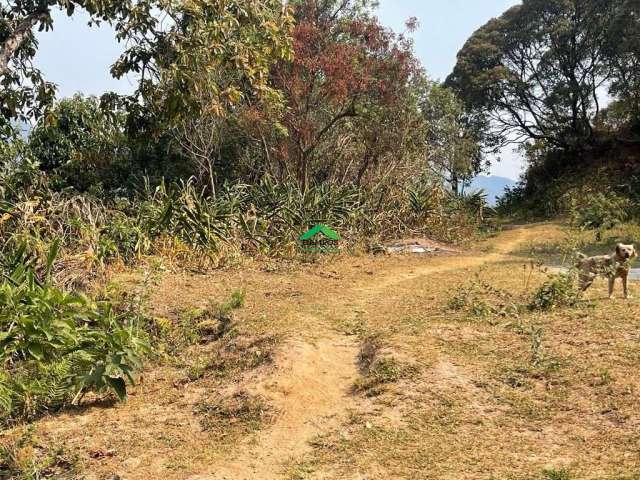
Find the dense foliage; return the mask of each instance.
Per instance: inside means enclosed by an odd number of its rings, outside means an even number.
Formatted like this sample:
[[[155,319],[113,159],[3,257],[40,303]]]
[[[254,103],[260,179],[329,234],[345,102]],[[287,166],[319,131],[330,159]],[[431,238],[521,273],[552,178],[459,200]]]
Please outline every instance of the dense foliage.
[[[483,111],[495,134],[504,139],[508,137],[544,142],[557,147],[571,147],[592,138],[594,122],[600,111],[599,91],[617,74],[610,66],[610,57],[619,53],[609,48],[613,37],[617,34],[615,20],[620,14],[621,2],[617,0],[525,0],[522,5],[514,6],[499,18],[491,21],[472,36],[459,54],[456,67],[448,82],[460,92],[469,106]]]
[[[210,112],[220,116],[228,113],[237,104],[248,97],[273,100],[277,93],[268,82],[270,67],[275,61],[292,57],[288,34],[292,20],[287,8],[277,0],[196,0],[185,2],[165,0],[59,0],[25,1],[4,1],[0,7],[0,55],[2,132],[6,137],[11,132],[11,119],[27,121],[36,116],[42,116],[54,101],[55,89],[32,64],[38,44],[33,31],[54,29],[53,9],[64,9],[69,17],[82,8],[89,14],[91,23],[109,22],[116,31],[118,40],[126,43],[126,51],[111,69],[117,78],[130,72],[139,75],[138,90],[130,97],[109,100],[125,104],[138,130],[144,123],[150,128],[194,114]],[[202,92],[207,92],[207,101],[202,101]]]
[[[640,128],[638,104],[638,76],[640,8],[635,0],[524,0],[474,33],[459,53],[457,65],[446,83],[460,95],[475,124],[483,133],[480,137],[489,149],[502,145],[519,144],[529,164],[520,189],[509,194],[503,203],[525,212],[531,205],[539,216],[567,212],[559,205],[563,193],[576,177],[588,179],[587,171],[594,175],[606,163],[603,178],[607,186],[623,183],[616,193],[627,195],[634,184],[627,179],[638,173],[640,162],[635,152],[640,144]]]
[[[141,357],[148,349],[138,319],[115,313],[109,303],[95,303],[83,295],[62,291],[52,284],[52,270],[59,243],[54,242],[41,278],[36,272],[27,255],[25,245],[12,256],[5,255],[0,263],[0,273],[4,279],[0,286],[0,421],[4,423],[17,419],[28,418],[77,400],[88,391],[100,392],[109,389],[122,399],[126,397],[126,381],[134,382],[134,375],[141,366]]]

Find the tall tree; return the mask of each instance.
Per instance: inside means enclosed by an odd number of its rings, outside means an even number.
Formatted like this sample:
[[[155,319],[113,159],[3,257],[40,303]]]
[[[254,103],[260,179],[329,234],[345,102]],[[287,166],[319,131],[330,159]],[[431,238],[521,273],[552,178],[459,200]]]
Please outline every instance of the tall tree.
[[[121,22],[129,19],[132,12],[132,1],[120,0],[5,0],[0,3],[0,135],[6,136],[12,132],[12,121],[24,121],[41,116],[46,108],[52,105],[55,94],[55,86],[47,81],[32,62],[39,46],[33,30],[46,31],[53,29],[53,9],[63,9],[70,17],[78,7],[88,12],[92,23],[103,21]]]
[[[483,153],[472,123],[466,114],[463,104],[451,90],[438,84],[430,84],[428,91],[428,95],[420,108],[426,119],[427,163],[431,170],[450,186],[453,192],[458,194],[464,184],[479,174],[484,166],[483,159]]]
[[[611,78],[608,66],[607,49],[612,20],[619,4],[619,0],[524,0],[522,4],[510,9],[499,18],[491,21],[474,33],[460,52],[455,70],[447,81],[461,96],[469,108],[483,114],[490,124],[493,133],[503,142],[532,140],[543,141],[560,148],[575,148],[592,137],[594,120],[601,108],[599,94]]]
[[[319,2],[312,0],[299,0],[290,3],[297,23],[293,33],[295,54],[293,62],[281,62],[274,75],[276,85],[285,93],[288,109],[283,122],[288,131],[288,136],[279,146],[277,167],[279,176],[293,176],[301,185],[306,186],[313,180],[327,179],[353,181],[363,178],[367,170],[374,167],[382,158],[380,147],[389,142],[381,128],[370,121],[374,118],[384,119],[389,111],[401,105],[411,78],[419,69],[411,50],[411,42],[383,27],[371,13],[371,2],[350,0],[330,0]],[[363,142],[369,144],[361,149]]]
[[[233,112],[238,105],[248,101],[281,101],[280,93],[271,85],[269,73],[275,62],[282,60],[290,61],[292,56],[290,32],[293,20],[288,8],[281,0],[193,0],[178,2],[170,0],[154,0],[153,5],[157,11],[152,20],[132,18],[128,25],[118,28],[118,38],[126,42],[128,48],[112,69],[114,76],[119,77],[133,72],[140,76],[139,87],[134,98],[143,101],[149,110],[166,121],[173,122],[204,114],[223,117]]]
[[[0,90],[1,126],[7,133],[13,120],[25,120],[41,116],[52,103],[55,89],[32,64],[38,45],[33,29],[50,30],[53,26],[52,8],[64,8],[69,16],[78,8],[82,8],[90,14],[90,23],[110,22],[116,30],[117,39],[126,43],[127,50],[112,68],[113,75],[119,77],[132,72],[140,77],[139,86],[135,96],[121,101],[134,113],[154,114],[157,120],[172,122],[206,111],[222,117],[247,96],[278,100],[277,91],[269,86],[270,66],[277,60],[291,58],[289,33],[292,19],[281,0],[191,0],[177,2],[173,0],[8,0],[0,4]],[[212,94],[204,106],[200,101],[205,91]],[[138,121],[142,115],[134,115],[133,120]]]
[[[609,43],[607,53],[612,70],[611,77],[610,94],[619,100],[617,107],[626,116],[626,120],[637,128],[640,127],[640,2],[636,0],[621,0],[614,18],[609,36]]]

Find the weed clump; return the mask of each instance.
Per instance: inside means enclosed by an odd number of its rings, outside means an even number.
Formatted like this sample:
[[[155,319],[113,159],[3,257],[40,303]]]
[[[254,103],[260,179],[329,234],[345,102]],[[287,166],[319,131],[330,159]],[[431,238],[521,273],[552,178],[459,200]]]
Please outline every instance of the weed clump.
[[[0,479],[57,479],[62,480],[76,478],[78,458],[67,451],[63,445],[55,445],[43,443],[36,438],[32,430],[28,429],[0,440]]]
[[[379,336],[370,336],[365,339],[362,344],[358,359],[360,368],[362,375],[353,385],[353,391],[356,393],[362,393],[370,397],[379,395],[383,393],[388,385],[413,376],[417,373],[417,367],[405,364],[401,362],[394,357],[383,354],[384,345]]]
[[[582,297],[582,293],[578,285],[578,273],[573,269],[557,274],[548,275],[548,280],[531,292],[527,291],[531,275],[527,278],[525,269],[525,289],[521,294],[502,290],[481,279],[481,271],[468,285],[460,287],[458,291],[449,299],[447,306],[450,311],[463,312],[475,317],[507,317],[518,318],[522,313],[537,311],[547,311],[559,308],[574,307],[580,304]]]
[[[206,307],[189,308],[179,313],[179,318],[175,321],[164,318],[155,318],[152,325],[152,330],[155,336],[164,341],[166,347],[171,351],[180,351],[191,345],[202,345],[214,342],[226,336],[233,336],[235,327],[233,312],[244,305],[245,295],[243,291],[234,291],[225,303],[210,302]]]
[[[157,337],[171,353],[178,353],[181,358],[187,357],[184,382],[194,382],[205,378],[221,380],[272,363],[275,349],[280,342],[280,337],[274,335],[256,336],[243,334],[234,318],[234,312],[245,304],[245,295],[244,291],[234,291],[225,302],[219,303],[211,301],[205,308],[192,308],[182,311],[175,321],[156,317],[153,327]]]
[[[252,370],[264,365],[269,365],[273,363],[274,351],[280,340],[278,337],[273,336],[257,337],[230,337],[218,343],[213,350],[203,357],[199,357],[187,370],[187,378],[192,382],[207,377],[222,379],[247,371]]]
[[[571,480],[572,477],[568,471],[564,469],[556,470],[558,469],[547,469],[542,472],[543,480]]]
[[[582,293],[578,287],[577,274],[573,269],[569,271],[550,276],[549,280],[542,284],[533,294],[531,300],[528,305],[529,310],[536,311],[547,311],[558,308],[569,307],[574,307],[581,301]]]
[[[262,396],[251,394],[245,391],[239,391],[228,397],[216,397],[201,401],[195,408],[194,413],[199,416],[203,431],[214,432],[224,436],[234,433],[246,434],[260,429],[272,416],[272,409]]]
[[[481,272],[477,272],[475,277],[468,285],[460,287],[453,297],[449,299],[447,306],[448,310],[459,312],[464,312],[476,317],[498,316],[503,317],[517,316],[523,311],[523,306],[513,294],[495,287],[481,278]]]

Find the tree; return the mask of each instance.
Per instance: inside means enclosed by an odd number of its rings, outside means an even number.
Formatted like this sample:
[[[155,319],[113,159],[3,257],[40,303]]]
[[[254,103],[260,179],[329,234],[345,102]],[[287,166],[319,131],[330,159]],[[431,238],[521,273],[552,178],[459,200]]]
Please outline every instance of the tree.
[[[29,134],[29,146],[31,154],[38,163],[40,169],[55,176],[64,186],[71,185],[83,190],[98,184],[117,183],[117,179],[113,178],[113,166],[130,161],[130,153],[124,129],[125,121],[125,112],[121,111],[106,112],[102,109],[98,98],[77,95],[57,102],[46,117],[40,120]]]
[[[459,53],[457,65],[446,83],[456,90],[470,110],[481,113],[488,121],[487,125],[502,142],[543,141],[560,148],[576,148],[593,137],[593,123],[600,109],[599,90],[607,85],[610,78],[607,53],[611,23],[619,3],[615,0],[524,0],[522,4],[511,8],[499,18],[491,21],[474,33]]]
[[[205,114],[221,118],[233,113],[238,106],[246,102],[280,102],[282,96],[272,87],[269,76],[271,68],[277,61],[290,61],[292,56],[290,33],[293,20],[287,7],[279,0],[194,0],[179,2],[168,0],[155,0],[152,5],[162,13],[155,15],[151,21],[144,16],[140,21],[133,19],[128,24],[118,28],[118,38],[130,46],[112,68],[113,75],[118,78],[129,73],[140,74],[138,91],[127,104],[135,110],[143,102],[142,114],[153,115],[162,125],[171,125]]]
[[[609,91],[611,95],[619,100],[616,107],[620,114],[627,117],[627,122],[638,127],[640,126],[640,3],[636,0],[622,0],[618,7],[609,36],[607,55],[611,69],[611,83]]]
[[[41,117],[52,104],[55,94],[55,86],[45,80],[40,71],[33,66],[32,62],[37,50],[38,44],[33,30],[46,31],[53,29],[52,9],[63,8],[69,16],[73,15],[77,7],[89,12],[91,24],[106,21],[123,25],[129,21],[136,10],[131,1],[124,0],[4,0],[0,6],[0,137],[12,134],[12,121],[25,121]]]
[[[192,161],[196,169],[200,182],[205,184],[208,182],[211,194],[215,197],[216,185],[216,168],[220,154],[223,138],[223,133],[225,124],[224,119],[214,115],[206,113],[198,117],[187,118],[173,129],[173,136],[178,142],[182,150]]]
[[[291,2],[296,24],[293,34],[295,55],[293,62],[281,62],[273,74],[276,86],[285,94],[287,109],[283,122],[289,135],[278,143],[273,168],[279,177],[292,176],[304,187],[315,181],[358,182],[384,158],[383,145],[388,143],[387,131],[374,124],[373,119],[386,119],[394,108],[400,109],[412,75],[419,70],[417,62],[413,56],[409,40],[381,26],[371,12],[372,2],[348,0],[331,0],[320,2],[309,0]]]
[[[13,120],[29,120],[42,117],[53,101],[55,89],[31,63],[38,47],[33,29],[48,30],[53,29],[52,8],[62,7],[72,16],[76,8],[84,8],[90,15],[90,23],[109,22],[116,31],[117,39],[126,43],[127,50],[111,69],[116,78],[131,72],[140,76],[139,87],[136,96],[118,101],[130,108],[133,124],[146,115],[153,115],[154,123],[173,122],[206,111],[222,116],[247,96],[278,100],[278,94],[269,84],[269,70],[274,61],[291,57],[289,33],[292,20],[286,7],[278,0],[193,0],[177,2],[170,0],[14,0],[4,2],[0,7],[0,87],[3,133],[8,134]],[[212,92],[214,100],[203,106],[198,103],[202,91]],[[221,76],[214,75],[222,70],[233,74]]]
[[[480,145],[473,129],[469,124],[463,104],[451,90],[440,85],[434,83],[429,86],[428,95],[422,105],[422,110],[426,118],[427,134],[426,140],[427,146],[427,161],[430,168],[449,185],[454,193],[459,194],[461,185],[468,182],[483,169],[483,157]]]
[[[343,135],[348,134],[352,140],[351,148],[343,148],[344,158],[340,163],[340,157],[330,151],[326,153],[331,158],[337,157],[338,161],[331,164],[336,170],[337,180],[341,182],[352,182],[369,190],[378,191],[388,190],[394,186],[403,187],[412,182],[423,173],[425,153],[428,147],[425,143],[426,127],[426,120],[421,111],[421,103],[425,94],[426,76],[417,70],[404,84],[396,86],[399,96],[389,103],[379,102],[375,98],[361,105],[359,115],[350,121]]]

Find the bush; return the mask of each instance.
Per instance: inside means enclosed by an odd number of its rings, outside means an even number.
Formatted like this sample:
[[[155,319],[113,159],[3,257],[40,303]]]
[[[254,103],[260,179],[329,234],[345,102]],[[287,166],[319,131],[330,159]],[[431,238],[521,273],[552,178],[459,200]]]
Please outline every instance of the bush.
[[[533,295],[532,299],[529,305],[529,310],[549,310],[562,307],[571,307],[577,305],[581,297],[581,293],[577,285],[577,273],[573,270],[551,276]]]
[[[574,226],[579,228],[593,230],[608,230],[622,223],[628,219],[628,215],[630,204],[629,199],[610,191],[604,192],[597,191],[595,192],[588,189],[582,189],[568,193],[569,210],[571,221]]]
[[[51,251],[43,277],[39,278],[24,255],[24,248],[13,258],[3,263],[1,270],[4,279],[0,285],[0,404],[1,419],[6,423],[13,420],[30,418],[48,410],[55,410],[70,402],[77,401],[87,392],[111,391],[123,400],[126,395],[126,381],[133,383],[135,374],[141,367],[141,356],[150,349],[142,337],[139,319],[128,314],[117,315],[108,302],[96,303],[83,295],[65,292],[54,286],[51,280],[51,270],[57,251],[56,247]]]
[[[476,317],[486,317],[491,316],[502,317],[517,316],[523,308],[519,299],[510,292],[499,289],[482,279],[482,271],[476,273],[475,277],[466,285],[460,287],[448,301],[447,306],[449,310],[464,313]]]
[[[53,240],[59,239],[62,253],[55,281],[65,288],[82,289],[109,264],[116,262],[133,263],[148,255],[167,255],[184,263],[195,263],[199,269],[218,265],[226,253],[238,253],[294,256],[298,250],[297,239],[311,226],[322,222],[339,232],[345,244],[368,243],[405,236],[427,236],[436,240],[455,242],[475,235],[485,210],[485,199],[479,195],[463,198],[454,195],[436,181],[422,179],[415,184],[370,190],[354,185],[319,183],[302,188],[294,181],[277,181],[266,175],[254,184],[235,183],[220,185],[214,197],[199,187],[195,179],[166,183],[161,178],[157,184],[148,178],[135,190],[98,188],[79,193],[71,188],[60,189],[53,173],[42,172],[25,145],[0,150],[0,254],[10,255],[19,245],[26,244],[28,253],[37,260],[36,270],[40,269]]]
[[[528,311],[544,311],[559,308],[576,306],[580,301],[582,293],[578,287],[578,272],[573,269],[566,272],[549,276],[548,280],[532,293],[528,289],[529,280],[526,280],[525,292],[518,294],[498,288],[481,278],[481,272],[477,273],[474,279],[467,284],[460,287],[446,303],[449,310],[475,317],[505,317],[517,318]],[[534,268],[541,268],[532,264],[531,269],[532,274]]]

